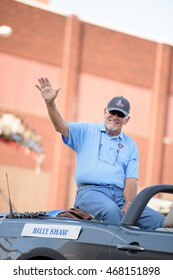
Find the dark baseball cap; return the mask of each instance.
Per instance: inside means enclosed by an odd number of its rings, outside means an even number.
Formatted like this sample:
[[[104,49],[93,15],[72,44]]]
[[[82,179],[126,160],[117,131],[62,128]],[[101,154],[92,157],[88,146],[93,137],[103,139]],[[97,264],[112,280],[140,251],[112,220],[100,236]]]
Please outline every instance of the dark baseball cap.
[[[123,114],[127,116],[130,112],[130,104],[128,100],[122,96],[117,96],[110,100],[107,106],[107,108],[109,112],[114,111],[119,111],[123,113]]]

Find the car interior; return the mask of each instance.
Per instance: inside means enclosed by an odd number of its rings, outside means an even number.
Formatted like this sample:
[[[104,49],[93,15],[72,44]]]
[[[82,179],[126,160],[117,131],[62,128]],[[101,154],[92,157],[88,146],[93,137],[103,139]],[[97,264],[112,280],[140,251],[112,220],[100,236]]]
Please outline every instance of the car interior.
[[[157,228],[157,230],[172,231],[173,233],[173,208],[171,208],[167,215],[165,219],[163,228]]]

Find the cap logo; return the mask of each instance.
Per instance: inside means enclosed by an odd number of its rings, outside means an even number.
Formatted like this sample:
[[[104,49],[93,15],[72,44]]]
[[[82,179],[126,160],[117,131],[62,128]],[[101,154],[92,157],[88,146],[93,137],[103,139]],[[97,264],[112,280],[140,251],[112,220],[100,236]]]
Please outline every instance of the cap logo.
[[[116,101],[116,106],[119,107],[124,107],[125,103],[123,100],[120,99]]]

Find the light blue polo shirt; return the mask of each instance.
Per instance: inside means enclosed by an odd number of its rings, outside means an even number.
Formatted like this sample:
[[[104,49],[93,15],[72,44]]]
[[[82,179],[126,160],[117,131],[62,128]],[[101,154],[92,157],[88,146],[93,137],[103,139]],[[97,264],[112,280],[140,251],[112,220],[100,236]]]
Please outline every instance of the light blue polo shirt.
[[[125,180],[128,177],[130,177],[138,179],[138,153],[137,146],[133,140],[128,136],[122,132],[119,135],[111,137],[107,132],[104,124],[99,124],[79,122],[75,123],[68,122],[69,130],[69,138],[62,137],[64,143],[68,146],[72,148],[76,153],[76,161],[75,180],[77,185],[84,184],[109,185],[114,185],[123,189]]]

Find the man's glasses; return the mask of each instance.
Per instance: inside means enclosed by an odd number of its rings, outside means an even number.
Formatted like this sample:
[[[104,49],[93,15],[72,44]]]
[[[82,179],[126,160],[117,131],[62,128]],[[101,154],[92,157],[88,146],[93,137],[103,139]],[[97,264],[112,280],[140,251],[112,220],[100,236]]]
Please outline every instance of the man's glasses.
[[[116,115],[121,118],[124,118],[126,115],[120,111],[114,110],[108,112],[111,113],[109,114]]]

